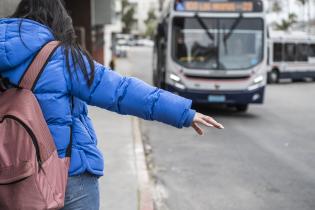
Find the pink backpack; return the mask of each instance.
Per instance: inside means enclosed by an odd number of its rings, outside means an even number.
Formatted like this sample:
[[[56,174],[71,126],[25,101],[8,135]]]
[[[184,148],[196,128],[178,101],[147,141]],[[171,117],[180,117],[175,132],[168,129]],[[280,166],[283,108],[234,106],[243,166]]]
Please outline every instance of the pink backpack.
[[[36,210],[59,209],[63,207],[71,153],[72,140],[68,146],[66,158],[59,159],[54,142],[37,100],[32,91],[53,52],[58,48],[60,42],[54,41],[45,45],[37,55],[21,79],[19,86],[0,91],[0,209],[7,210]],[[6,86],[2,83],[2,89]]]

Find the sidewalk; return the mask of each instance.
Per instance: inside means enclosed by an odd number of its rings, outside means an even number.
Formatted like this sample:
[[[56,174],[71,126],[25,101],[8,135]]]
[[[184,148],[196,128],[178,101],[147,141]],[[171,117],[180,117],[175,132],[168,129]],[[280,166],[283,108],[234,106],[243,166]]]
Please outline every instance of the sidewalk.
[[[151,194],[148,175],[145,163],[145,160],[138,119],[128,116],[122,116],[108,111],[93,107],[89,107],[89,113],[94,125],[98,139],[98,147],[102,150],[105,161],[105,174],[100,180],[100,187],[101,201],[100,210],[153,210],[153,203],[151,198]],[[125,75],[126,75],[126,72],[119,72]]]

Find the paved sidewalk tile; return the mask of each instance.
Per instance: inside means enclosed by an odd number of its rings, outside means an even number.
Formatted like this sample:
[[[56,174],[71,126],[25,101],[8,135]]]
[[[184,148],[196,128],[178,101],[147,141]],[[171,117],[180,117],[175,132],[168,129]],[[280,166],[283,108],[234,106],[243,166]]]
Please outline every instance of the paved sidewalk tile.
[[[89,115],[93,122],[98,138],[98,146],[103,153],[105,161],[105,174],[100,180],[101,206],[100,210],[153,210],[153,203],[149,187],[150,182],[146,168],[142,142],[140,135],[139,126],[136,119],[129,116],[124,116],[94,107],[89,107]],[[120,60],[117,64],[117,68],[122,75],[131,75],[130,66],[127,60]]]
[[[135,160],[133,144],[132,122],[130,117],[126,116],[121,116],[115,113],[108,112],[108,111],[92,107],[90,107],[90,117],[92,118],[98,138],[98,147],[102,150],[105,161],[105,175],[100,180],[101,204],[101,210],[136,210],[138,205],[137,200],[138,200],[137,191],[138,187],[137,176],[135,166]]]

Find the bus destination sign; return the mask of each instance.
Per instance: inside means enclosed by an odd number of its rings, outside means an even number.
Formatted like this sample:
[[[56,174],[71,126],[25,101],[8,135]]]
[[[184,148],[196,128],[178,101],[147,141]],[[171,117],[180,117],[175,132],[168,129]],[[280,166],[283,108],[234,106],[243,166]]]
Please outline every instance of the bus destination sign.
[[[187,0],[183,0],[181,1],[177,1],[175,7],[177,11],[183,11],[208,12],[258,12],[262,11],[262,2],[260,1],[209,1]]]

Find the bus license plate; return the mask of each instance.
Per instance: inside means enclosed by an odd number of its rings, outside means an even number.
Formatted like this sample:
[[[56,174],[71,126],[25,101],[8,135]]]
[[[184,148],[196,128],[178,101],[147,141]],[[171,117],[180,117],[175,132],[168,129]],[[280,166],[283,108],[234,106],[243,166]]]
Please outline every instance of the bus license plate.
[[[221,103],[226,101],[226,99],[225,95],[209,95],[208,98],[209,103],[210,102],[214,102],[218,103],[222,102]]]

